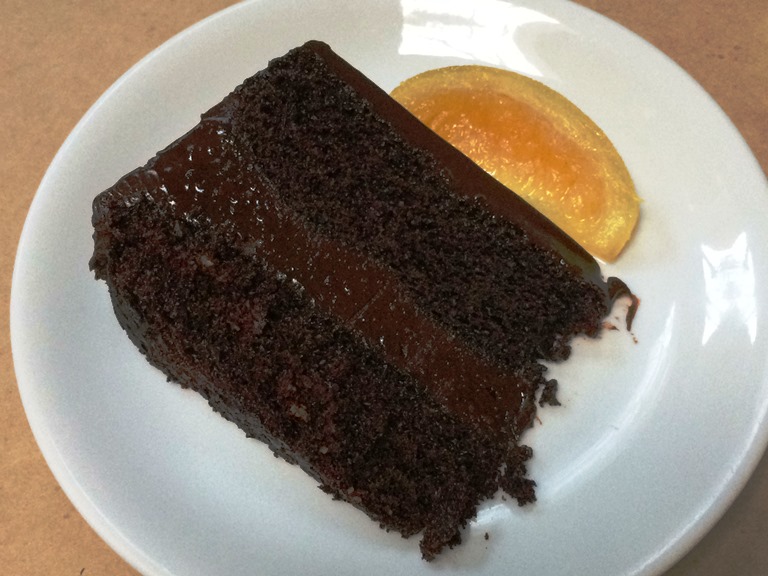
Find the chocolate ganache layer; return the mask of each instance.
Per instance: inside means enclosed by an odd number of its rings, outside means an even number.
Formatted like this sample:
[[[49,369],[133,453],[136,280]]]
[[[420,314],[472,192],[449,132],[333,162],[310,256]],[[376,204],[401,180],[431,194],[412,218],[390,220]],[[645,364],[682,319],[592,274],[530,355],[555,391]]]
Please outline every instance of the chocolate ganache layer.
[[[518,441],[534,420],[537,394],[552,398],[553,386],[539,360],[565,360],[574,334],[596,335],[615,298],[630,293],[619,279],[603,281],[598,264],[564,233],[423,125],[323,43],[311,42],[270,63],[207,113],[195,128],[94,199],[94,253],[90,267],[107,282],[118,321],[148,359],[172,380],[200,392],[218,412],[317,479],[324,490],[361,508],[381,525],[407,536],[422,532],[421,551],[427,560],[460,540],[459,529],[475,516],[477,504],[501,488],[523,504],[534,500],[534,482],[526,477],[525,462],[532,452]]]

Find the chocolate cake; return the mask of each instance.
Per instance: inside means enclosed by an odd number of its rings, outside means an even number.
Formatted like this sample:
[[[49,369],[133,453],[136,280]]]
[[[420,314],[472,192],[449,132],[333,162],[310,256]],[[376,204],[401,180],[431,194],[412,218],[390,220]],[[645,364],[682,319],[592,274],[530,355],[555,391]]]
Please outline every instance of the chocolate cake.
[[[408,536],[422,532],[421,549],[426,560],[460,541],[460,528],[474,517],[478,503],[502,489],[522,504],[534,500],[534,482],[526,476],[525,464],[532,451],[519,440],[534,418],[537,400],[557,401],[540,360],[564,360],[574,334],[596,335],[615,298],[628,290],[618,279],[603,280],[597,263],[559,229],[430,131],[323,43],[312,41],[271,62],[204,115],[196,127],[95,198],[93,216],[95,249],[90,265],[97,278],[106,280],[118,321],[145,356],[171,380],[202,394],[216,411],[318,480],[323,490],[362,509],[384,527]]]

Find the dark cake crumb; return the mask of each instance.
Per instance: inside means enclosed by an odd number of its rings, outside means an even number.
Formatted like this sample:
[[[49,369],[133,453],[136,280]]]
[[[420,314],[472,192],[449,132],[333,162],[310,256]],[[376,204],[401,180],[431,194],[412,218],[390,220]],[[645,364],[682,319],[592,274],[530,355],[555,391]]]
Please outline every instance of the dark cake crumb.
[[[547,381],[542,390],[539,401],[540,406],[550,405],[551,406],[560,406],[561,404],[557,398],[556,393],[557,395],[558,382],[554,378]]]

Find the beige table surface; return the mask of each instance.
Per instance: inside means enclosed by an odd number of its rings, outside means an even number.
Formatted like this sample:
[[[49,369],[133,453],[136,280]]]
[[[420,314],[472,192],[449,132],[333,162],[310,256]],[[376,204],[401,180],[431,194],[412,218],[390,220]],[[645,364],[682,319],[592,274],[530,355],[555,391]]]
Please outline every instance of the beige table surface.
[[[74,509],[53,478],[37,448],[25,417],[13,373],[8,320],[12,269],[19,235],[30,203],[47,166],[74,125],[104,90],[141,57],[183,28],[233,2],[225,0],[0,0],[0,173],[3,179],[0,188],[0,531],[0,572],[10,575],[116,576],[137,574],[99,539]],[[602,13],[639,34],[672,57],[712,94],[743,134],[764,169],[768,170],[768,0],[579,0],[583,4]],[[764,458],[740,497],[710,534],[669,572],[669,576],[766,576],[768,566],[768,458]]]

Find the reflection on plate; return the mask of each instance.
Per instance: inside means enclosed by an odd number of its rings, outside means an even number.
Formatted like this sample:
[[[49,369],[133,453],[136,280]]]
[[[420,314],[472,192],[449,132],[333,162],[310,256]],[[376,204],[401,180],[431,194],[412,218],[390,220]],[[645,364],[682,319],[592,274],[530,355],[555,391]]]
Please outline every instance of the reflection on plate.
[[[110,545],[145,574],[267,574],[417,574],[443,569],[451,573],[500,574],[510,571],[546,574],[658,574],[676,560],[716,521],[746,480],[766,445],[768,397],[765,287],[768,282],[768,235],[761,220],[768,211],[768,186],[749,150],[721,111],[691,79],[655,49],[606,19],[562,0],[508,2],[487,0],[446,3],[435,0],[279,2],[272,0],[241,4],[197,25],[154,52],[115,84],[80,122],[53,162],[32,205],[20,244],[13,282],[12,338],[18,382],[33,431],[53,472],[78,509]],[[594,342],[578,342],[573,361],[552,368],[562,385],[563,408],[542,410],[540,422],[525,439],[536,451],[530,472],[539,484],[539,503],[522,508],[500,498],[487,503],[465,533],[465,544],[428,566],[419,559],[417,541],[385,533],[354,508],[328,499],[300,470],[272,457],[268,450],[210,411],[200,397],[169,384],[145,363],[114,321],[105,287],[93,280],[87,266],[91,250],[90,205],[92,197],[196,123],[198,115],[272,58],[311,38],[323,40],[386,89],[425,69],[470,62],[505,67],[537,77],[576,103],[604,129],[622,154],[645,201],[640,228],[625,254],[604,272],[622,276],[643,299],[633,336],[615,331]]]

